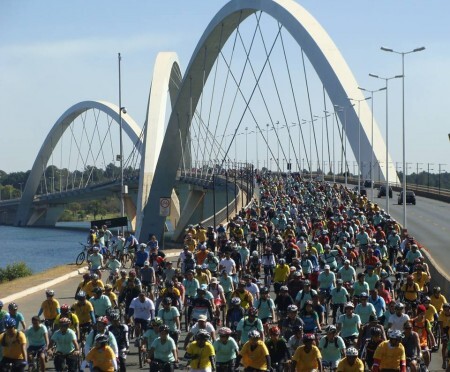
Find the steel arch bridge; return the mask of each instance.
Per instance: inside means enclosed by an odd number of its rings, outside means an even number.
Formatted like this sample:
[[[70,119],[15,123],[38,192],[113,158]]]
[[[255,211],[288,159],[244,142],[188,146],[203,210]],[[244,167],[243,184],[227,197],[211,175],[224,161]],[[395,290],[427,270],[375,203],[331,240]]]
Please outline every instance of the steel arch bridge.
[[[225,43],[242,22],[257,12],[261,12],[271,17],[287,30],[309,59],[322,83],[333,105],[341,106],[348,105],[348,97],[362,101],[364,98],[350,69],[333,41],[313,16],[293,0],[232,0],[223,7],[210,22],[200,39],[183,76],[179,66],[178,59],[174,53],[162,53],[158,56],[151,85],[141,157],[137,211],[137,228],[139,239],[144,240],[152,233],[163,231],[165,218],[159,216],[159,197],[172,195],[179,166],[190,140],[189,132],[205,83]],[[345,113],[337,111],[341,123],[346,122],[345,134],[355,154],[360,143],[361,155],[358,161],[360,170],[373,159],[377,160],[377,165],[371,164],[383,180],[389,171],[389,179],[396,183],[398,179],[390,157],[389,166],[383,169],[379,164],[385,155],[385,144],[376,121],[371,130],[372,114],[366,102],[361,102],[359,118],[352,105]],[[67,110],[55,124],[44,142],[35,162],[24,191],[15,222],[16,225],[25,225],[30,217],[32,201],[39,182],[39,172],[49,159],[52,149],[52,143],[58,140],[71,120],[85,110],[92,107],[107,112],[117,121],[119,116],[118,106],[104,102],[88,101],[79,103]],[[124,115],[123,121],[126,134],[133,139],[138,138],[139,127],[129,115]],[[169,95],[172,109],[166,130],[164,135],[165,107]],[[373,134],[373,144],[369,138]]]

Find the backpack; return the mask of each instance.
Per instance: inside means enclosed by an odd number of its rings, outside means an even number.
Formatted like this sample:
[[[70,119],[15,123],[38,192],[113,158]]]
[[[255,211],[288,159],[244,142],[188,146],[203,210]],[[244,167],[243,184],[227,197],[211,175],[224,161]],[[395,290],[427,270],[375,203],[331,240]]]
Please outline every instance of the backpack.
[[[334,337],[334,343],[336,350],[338,347],[338,337]],[[325,343],[323,347],[326,348],[327,348],[327,347],[329,343],[329,341],[327,337],[325,337]]]
[[[7,346],[6,341],[6,332],[2,334],[5,336],[3,336],[1,344],[2,347],[6,347]],[[24,333],[21,331],[17,330],[16,334],[16,338],[14,342],[19,342],[19,337],[21,333]]]
[[[262,304],[262,302],[260,298],[258,301],[258,305],[257,309],[259,310]],[[269,299],[265,301],[268,303],[269,309],[270,310],[272,310],[272,308],[270,300]]]

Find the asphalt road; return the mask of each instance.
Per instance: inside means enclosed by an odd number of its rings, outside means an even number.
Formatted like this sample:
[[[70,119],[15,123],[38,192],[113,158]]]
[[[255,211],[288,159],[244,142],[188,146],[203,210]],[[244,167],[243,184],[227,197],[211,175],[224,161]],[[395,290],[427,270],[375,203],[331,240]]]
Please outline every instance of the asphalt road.
[[[425,247],[426,247],[432,256],[439,264],[443,272],[450,273],[449,245],[450,233],[450,204],[448,203],[422,197],[416,197],[416,205],[406,204],[407,218],[407,228],[409,233],[413,236]],[[390,200],[390,215],[401,224],[403,224],[403,206],[397,203],[397,193],[394,192],[393,196]],[[375,196],[374,202],[378,203],[380,207],[385,209],[386,203],[385,197],[377,198],[377,190],[374,191]],[[370,189],[367,194],[370,196]]]

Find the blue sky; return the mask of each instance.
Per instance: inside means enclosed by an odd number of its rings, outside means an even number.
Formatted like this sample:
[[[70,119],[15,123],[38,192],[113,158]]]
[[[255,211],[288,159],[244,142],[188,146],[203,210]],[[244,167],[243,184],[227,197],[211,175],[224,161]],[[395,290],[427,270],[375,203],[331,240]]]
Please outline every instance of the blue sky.
[[[30,169],[43,140],[53,124],[67,108],[82,100],[100,99],[118,103],[117,72],[117,53],[121,51],[123,58],[122,96],[128,111],[140,125],[144,120],[154,59],[159,51],[177,51],[184,69],[200,37],[212,17],[227,2],[207,0],[121,1],[115,0],[75,1],[71,0],[62,1],[2,0],[0,5],[0,99],[2,110],[0,121],[0,169],[10,172]],[[382,86],[384,82],[368,77],[368,72],[390,77],[401,73],[401,57],[379,51],[381,45],[404,51],[425,45],[426,51],[409,56],[406,60],[406,115],[408,138],[408,163],[446,163],[450,156],[450,107],[448,100],[450,81],[450,25],[447,18],[450,13],[450,1],[390,0],[367,1],[357,0],[305,0],[300,2],[322,25],[334,41],[349,65],[359,85],[372,90]],[[391,151],[394,161],[401,161],[401,81],[390,84],[390,135]],[[384,135],[385,97],[379,94],[374,112]],[[442,169],[450,170],[450,160]]]

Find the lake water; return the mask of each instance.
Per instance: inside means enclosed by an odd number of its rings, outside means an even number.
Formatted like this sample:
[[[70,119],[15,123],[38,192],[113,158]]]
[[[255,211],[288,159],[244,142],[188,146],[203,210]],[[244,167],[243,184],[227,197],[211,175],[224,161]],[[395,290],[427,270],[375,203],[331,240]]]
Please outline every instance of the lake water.
[[[58,223],[58,228],[20,228],[8,226],[0,226],[0,234],[1,238],[0,247],[0,267],[4,267],[8,264],[20,261],[24,261],[34,272],[40,272],[56,266],[75,262],[76,257],[82,248],[79,242],[85,243],[87,238],[90,225],[88,221],[79,223]]]

